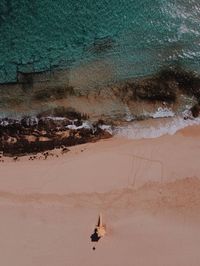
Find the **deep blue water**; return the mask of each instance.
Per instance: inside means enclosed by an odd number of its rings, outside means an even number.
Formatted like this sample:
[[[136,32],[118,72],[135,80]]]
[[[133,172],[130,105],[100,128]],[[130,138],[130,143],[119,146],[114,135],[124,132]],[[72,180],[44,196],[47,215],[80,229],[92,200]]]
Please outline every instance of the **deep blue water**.
[[[0,83],[16,81],[17,71],[31,72],[36,71],[41,71],[56,67],[61,68],[77,68],[81,65],[93,62],[98,62],[112,69],[112,74],[105,77],[105,81],[122,79],[132,77],[149,75],[164,67],[171,65],[177,65],[200,73],[200,0],[67,0],[58,0],[54,1],[46,0],[0,0]]]

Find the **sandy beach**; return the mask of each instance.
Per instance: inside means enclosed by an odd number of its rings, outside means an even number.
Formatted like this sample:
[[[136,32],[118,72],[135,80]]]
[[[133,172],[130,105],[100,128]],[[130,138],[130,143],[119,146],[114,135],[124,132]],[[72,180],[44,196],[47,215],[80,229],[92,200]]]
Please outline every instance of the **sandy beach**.
[[[131,140],[116,137],[98,142],[71,147],[69,152],[61,156],[60,150],[55,150],[54,155],[45,159],[36,159],[30,162],[29,157],[23,157],[15,162],[7,157],[0,165],[0,211],[1,215],[0,224],[0,264],[4,266],[46,266],[77,266],[81,265],[126,266],[200,266],[200,255],[199,251],[200,235],[199,225],[200,221],[200,165],[199,161],[200,149],[200,126],[192,126],[184,129],[171,136],[167,135],[153,139]],[[106,236],[97,243],[93,243],[89,240],[101,211],[106,225]]]

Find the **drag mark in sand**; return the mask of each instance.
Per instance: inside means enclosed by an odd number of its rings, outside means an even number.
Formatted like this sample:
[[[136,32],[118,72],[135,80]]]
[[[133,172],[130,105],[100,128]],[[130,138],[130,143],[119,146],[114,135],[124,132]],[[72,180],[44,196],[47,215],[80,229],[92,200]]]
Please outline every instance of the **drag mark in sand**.
[[[163,183],[163,177],[164,169],[163,162],[159,160],[147,158],[142,156],[137,155],[129,153],[123,153],[124,156],[127,156],[131,158],[131,167],[130,174],[128,178],[128,187],[130,187],[130,186],[134,188],[136,184],[136,180],[138,176],[138,175],[141,170],[142,167],[143,173],[147,173],[149,171],[144,171],[145,168],[148,168],[148,163],[150,163],[150,167],[153,164],[159,165],[160,171],[160,181],[162,185]],[[140,161],[146,162],[146,164],[139,163],[139,161],[137,164],[137,159]]]

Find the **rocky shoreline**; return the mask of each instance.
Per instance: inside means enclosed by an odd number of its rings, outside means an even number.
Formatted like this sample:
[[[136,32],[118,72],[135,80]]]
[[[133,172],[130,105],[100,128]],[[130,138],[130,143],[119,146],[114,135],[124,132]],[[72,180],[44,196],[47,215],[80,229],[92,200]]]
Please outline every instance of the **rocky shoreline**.
[[[59,71],[51,73],[20,73],[18,82],[13,84],[0,84],[0,100],[1,106],[0,110],[2,118],[0,120],[0,152],[6,156],[21,156],[27,154],[31,154],[62,147],[66,147],[83,143],[96,141],[103,138],[108,138],[112,136],[102,125],[107,124],[111,125],[113,124],[117,125],[126,121],[140,120],[149,118],[159,110],[164,110],[171,114],[182,114],[186,105],[189,112],[189,117],[198,117],[200,113],[200,77],[191,72],[176,68],[160,70],[155,76],[117,82],[103,87],[91,88],[72,87],[67,81],[67,77],[65,72]],[[16,117],[16,113],[21,118],[8,118],[11,117]]]
[[[72,109],[79,113],[86,113],[91,121],[98,121],[99,119],[115,121],[124,121],[129,114],[136,119],[149,112],[154,112],[160,107],[166,107],[172,109],[173,113],[178,113],[182,112],[185,106],[195,106],[193,113],[197,116],[200,109],[200,77],[195,73],[187,71],[183,69],[173,67],[164,69],[154,75],[150,76],[111,82],[111,83],[102,85],[98,84],[91,86],[83,83],[79,84],[71,84],[69,78],[69,73],[66,71],[52,70],[51,72],[29,73],[19,73],[17,82],[9,84],[0,84],[0,112],[6,117],[13,117],[18,113],[21,117],[25,114],[30,116],[45,112],[49,115],[53,113],[55,108],[59,109],[61,117],[65,115],[65,109]]]
[[[90,124],[86,122],[82,119],[74,119],[72,120],[66,117],[25,117],[21,119],[10,119],[6,118],[0,120],[0,151],[3,156],[23,156],[29,154],[34,154],[57,148],[62,148],[63,152],[67,150],[66,146],[67,147],[88,142],[94,142],[101,139],[110,138],[111,134],[107,131],[102,128],[102,121],[98,121],[97,123]]]

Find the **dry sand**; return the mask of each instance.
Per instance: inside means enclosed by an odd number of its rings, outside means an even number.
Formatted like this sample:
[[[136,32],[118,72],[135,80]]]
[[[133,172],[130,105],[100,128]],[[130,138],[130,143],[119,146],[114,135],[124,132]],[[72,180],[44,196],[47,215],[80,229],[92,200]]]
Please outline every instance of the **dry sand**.
[[[200,266],[200,260],[200,181],[199,177],[200,171],[200,127],[189,127],[172,136],[167,135],[156,139],[132,140],[115,138],[98,142],[94,144],[87,144],[73,147],[70,152],[57,158],[51,156],[46,160],[38,160],[30,161],[25,157],[16,162],[7,159],[0,166],[0,211],[1,215],[0,224],[0,265],[5,266],[77,266],[81,265],[88,266],[123,266]],[[101,210],[107,230],[107,235],[96,244],[90,242],[90,238]],[[54,154],[61,154],[58,150]],[[96,250],[91,249],[95,246]]]

